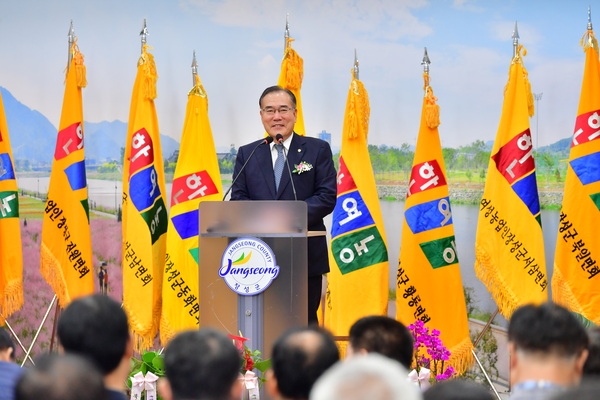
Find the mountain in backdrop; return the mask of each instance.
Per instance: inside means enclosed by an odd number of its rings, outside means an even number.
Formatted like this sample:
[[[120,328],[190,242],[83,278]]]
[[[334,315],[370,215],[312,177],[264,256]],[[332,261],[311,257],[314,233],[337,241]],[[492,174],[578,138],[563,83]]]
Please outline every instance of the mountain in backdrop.
[[[0,86],[9,131],[14,160],[28,160],[30,165],[45,166],[50,166],[53,158],[54,149],[56,145],[57,129],[43,114],[30,108],[17,100],[9,91]],[[121,148],[125,146],[125,140],[128,123],[116,120],[111,122],[105,121],[97,123],[84,122],[85,140],[86,164],[91,165],[113,160],[120,161],[121,153]],[[179,147],[179,142],[166,135],[160,135],[163,158],[169,158]]]

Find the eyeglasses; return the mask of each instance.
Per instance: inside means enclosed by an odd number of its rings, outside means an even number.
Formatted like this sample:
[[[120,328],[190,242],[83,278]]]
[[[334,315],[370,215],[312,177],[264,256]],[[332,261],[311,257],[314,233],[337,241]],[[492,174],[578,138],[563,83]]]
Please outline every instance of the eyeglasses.
[[[281,115],[285,115],[294,110],[294,108],[292,108],[285,106],[283,106],[278,109],[273,108],[271,107],[267,107],[260,110],[269,116],[274,116],[277,112]]]

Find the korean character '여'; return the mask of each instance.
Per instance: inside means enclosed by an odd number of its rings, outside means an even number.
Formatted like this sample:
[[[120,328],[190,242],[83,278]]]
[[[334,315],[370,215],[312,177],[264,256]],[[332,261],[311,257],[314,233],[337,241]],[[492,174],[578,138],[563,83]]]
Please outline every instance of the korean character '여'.
[[[492,200],[488,200],[484,198],[482,198],[480,203],[481,205],[480,211],[481,210],[482,210],[486,208],[491,201]]]

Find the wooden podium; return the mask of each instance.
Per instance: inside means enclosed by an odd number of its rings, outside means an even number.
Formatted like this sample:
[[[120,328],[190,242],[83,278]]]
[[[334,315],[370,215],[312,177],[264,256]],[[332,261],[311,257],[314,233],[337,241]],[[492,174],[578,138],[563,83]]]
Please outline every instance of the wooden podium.
[[[199,206],[199,263],[200,327],[212,327],[236,335],[240,334],[249,339],[248,348],[260,350],[264,359],[269,358],[274,341],[287,329],[297,326],[304,326],[308,324],[307,302],[307,204],[302,201],[220,201],[216,202],[201,202]]]

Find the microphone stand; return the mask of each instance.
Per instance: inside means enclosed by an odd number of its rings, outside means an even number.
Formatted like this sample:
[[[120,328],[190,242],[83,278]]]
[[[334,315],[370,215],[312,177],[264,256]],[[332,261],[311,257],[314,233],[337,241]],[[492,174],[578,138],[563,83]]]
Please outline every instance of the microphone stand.
[[[229,188],[224,195],[222,201],[225,201],[225,199],[229,193],[232,189],[235,183],[256,151],[261,145],[265,144],[269,144],[273,142],[273,138],[271,136],[267,136],[266,138],[257,145],[254,148],[240,169],[238,173],[234,178]]]

